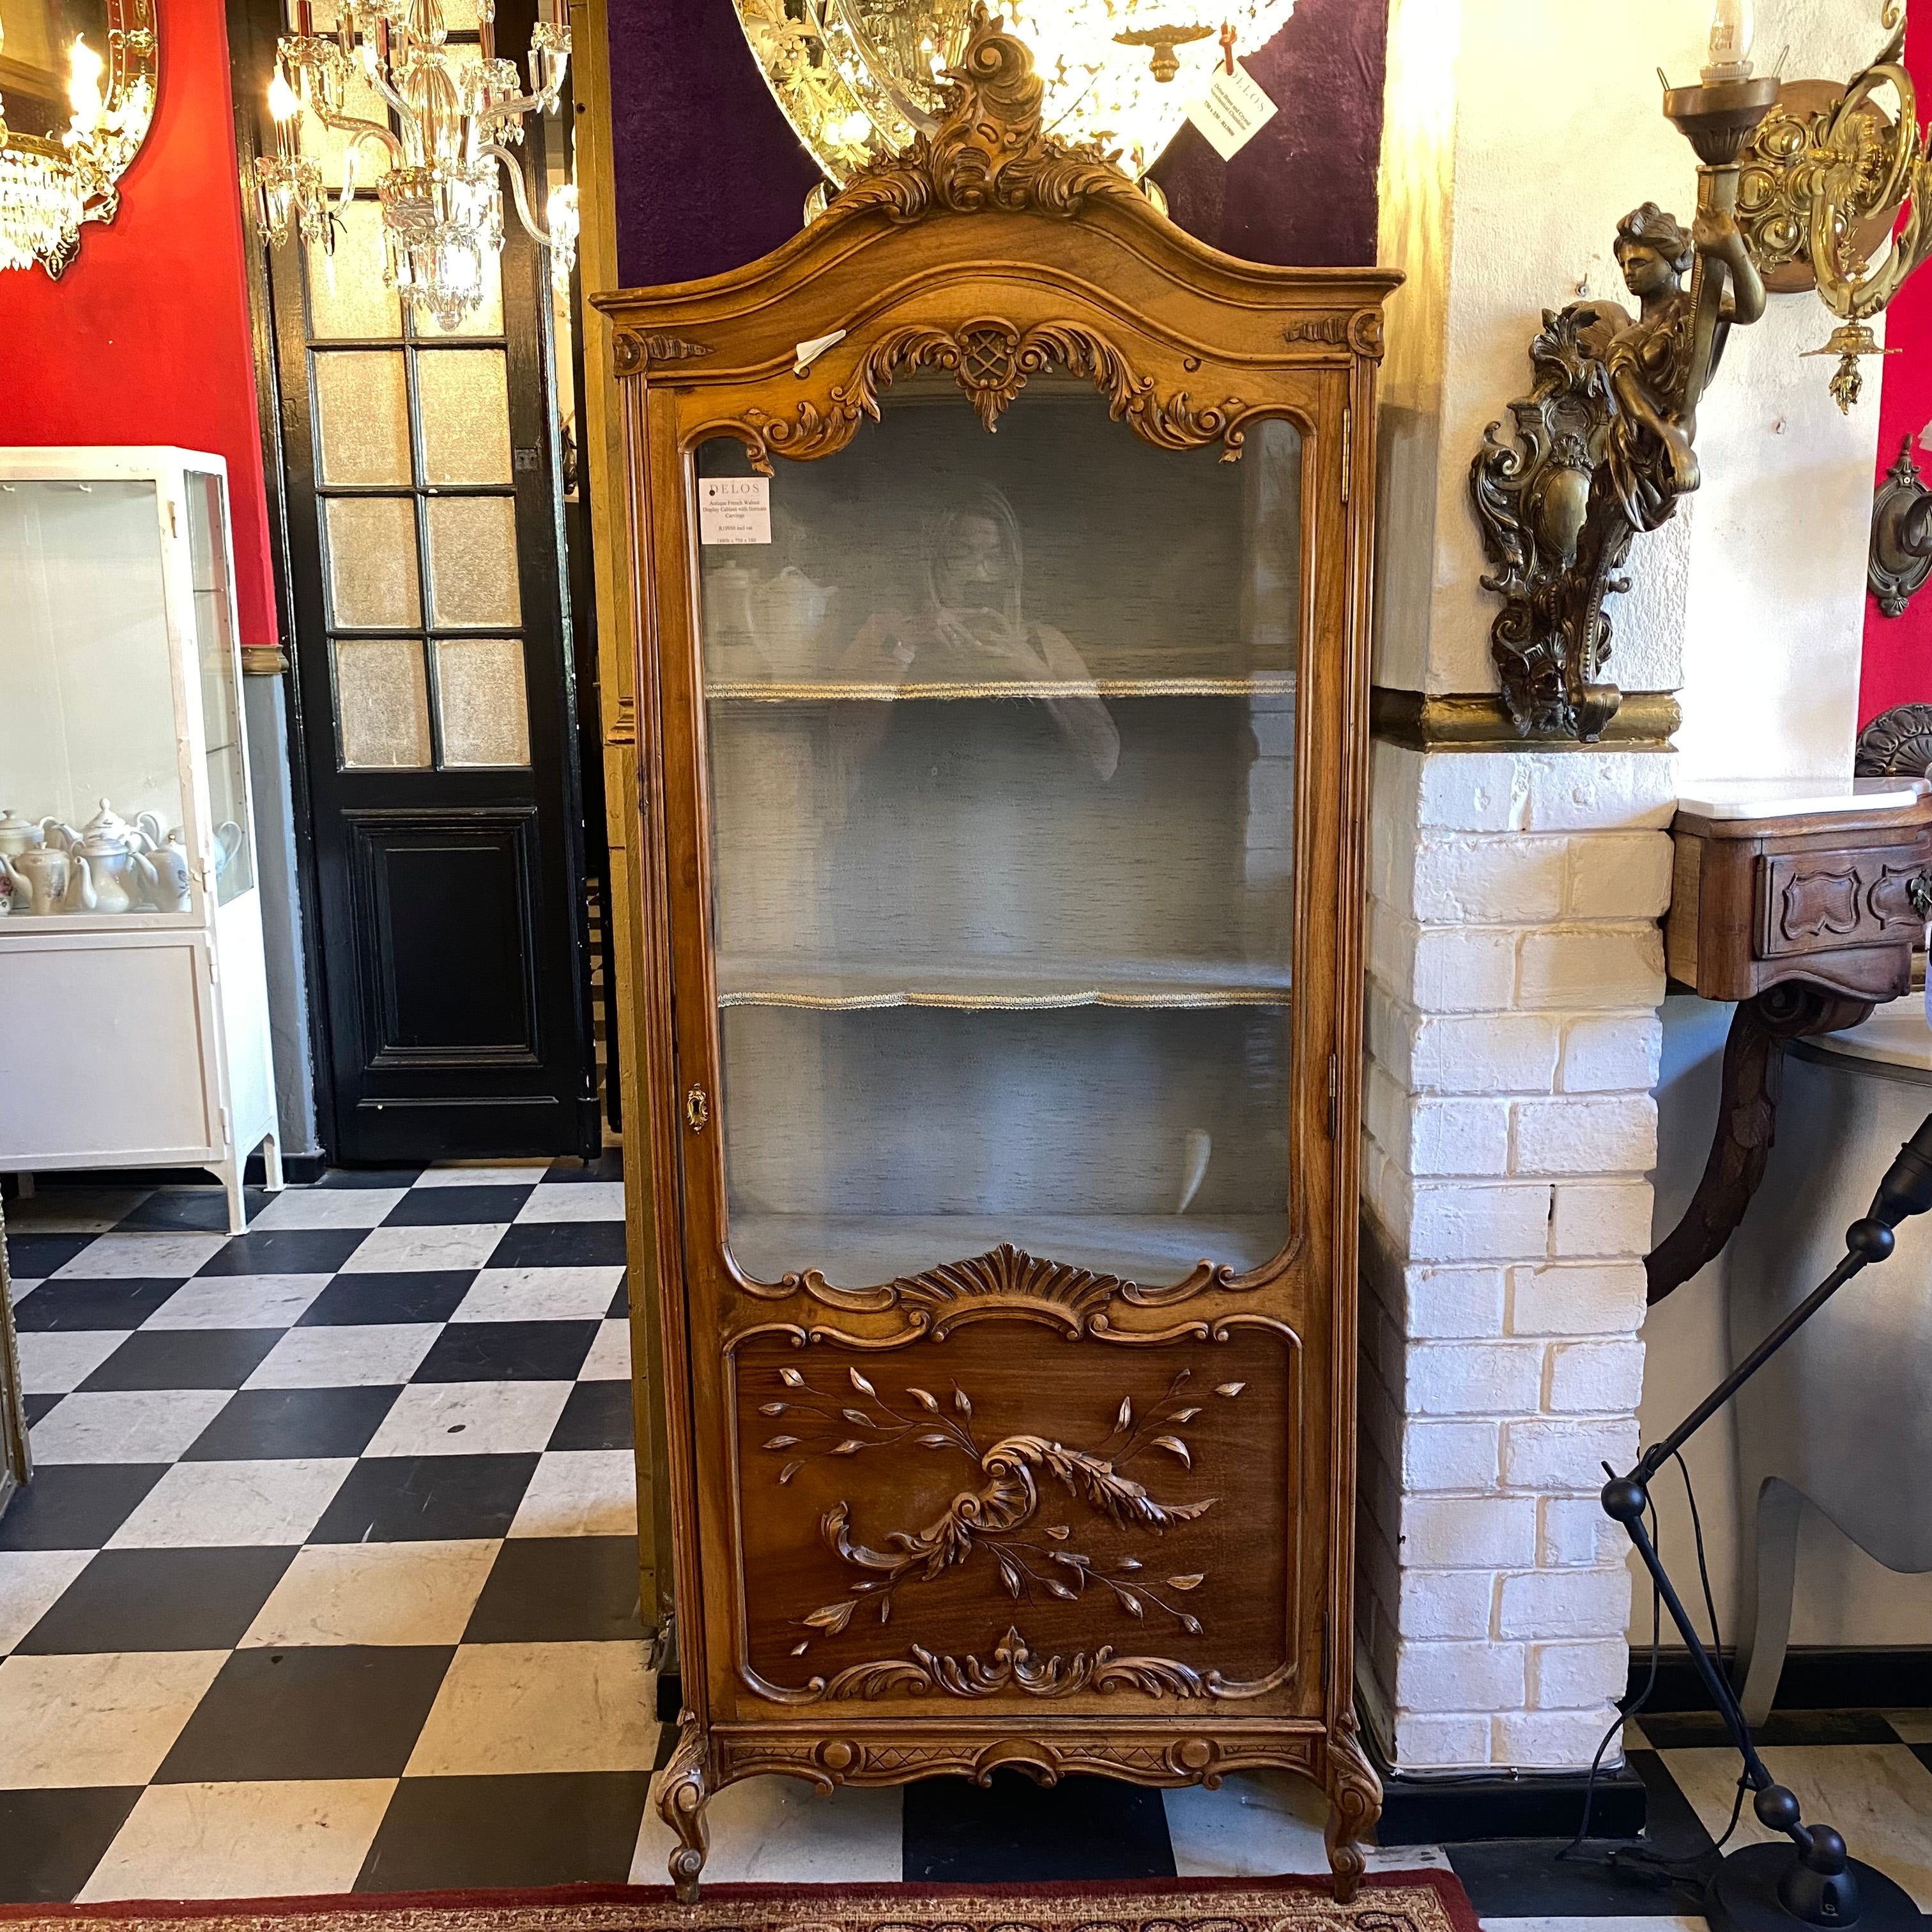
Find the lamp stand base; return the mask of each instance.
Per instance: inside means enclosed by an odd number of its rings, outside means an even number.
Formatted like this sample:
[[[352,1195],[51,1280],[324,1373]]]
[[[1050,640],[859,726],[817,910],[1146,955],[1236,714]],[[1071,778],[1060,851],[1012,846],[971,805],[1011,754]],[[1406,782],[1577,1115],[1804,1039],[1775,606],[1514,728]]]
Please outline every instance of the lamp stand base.
[[[1705,1906],[1712,1932],[1793,1932],[1810,1922],[1792,1914],[1778,1898],[1779,1883],[1799,1856],[1795,1846],[1782,1840],[1747,1846],[1723,1859],[1708,1888]],[[1858,1880],[1861,1909],[1856,1921],[1843,1922],[1861,1932],[1919,1932],[1924,1922],[1913,1899],[1894,1881],[1868,1864],[1853,1859],[1850,1868]]]

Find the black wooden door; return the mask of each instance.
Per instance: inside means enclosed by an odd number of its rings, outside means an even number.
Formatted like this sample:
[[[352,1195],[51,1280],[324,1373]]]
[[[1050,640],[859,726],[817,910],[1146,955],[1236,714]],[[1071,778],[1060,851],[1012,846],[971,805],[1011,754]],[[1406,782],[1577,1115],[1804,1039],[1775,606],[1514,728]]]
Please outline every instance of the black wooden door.
[[[379,215],[365,158],[363,191],[345,208],[332,264],[290,246],[272,250],[269,281],[286,488],[299,744],[311,822],[322,1126],[331,1155],[344,1162],[413,1162],[440,1156],[594,1153],[601,1141],[589,1004],[582,818],[548,256],[512,228],[482,308],[454,332],[414,314],[383,282]],[[514,56],[526,43],[529,20],[500,14],[500,46]],[[339,183],[339,151],[310,132],[307,145]],[[542,181],[542,135],[526,148],[533,189]],[[567,140],[567,108],[546,132]]]

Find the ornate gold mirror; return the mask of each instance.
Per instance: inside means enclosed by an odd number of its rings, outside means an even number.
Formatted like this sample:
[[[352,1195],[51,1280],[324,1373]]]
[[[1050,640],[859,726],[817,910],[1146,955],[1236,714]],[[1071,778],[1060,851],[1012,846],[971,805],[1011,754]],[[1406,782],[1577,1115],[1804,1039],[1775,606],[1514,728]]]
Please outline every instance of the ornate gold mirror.
[[[154,110],[158,50],[152,0],[0,0],[0,268],[31,268],[36,260],[56,278],[76,256],[84,224],[112,220],[118,208],[118,182],[146,138]]]

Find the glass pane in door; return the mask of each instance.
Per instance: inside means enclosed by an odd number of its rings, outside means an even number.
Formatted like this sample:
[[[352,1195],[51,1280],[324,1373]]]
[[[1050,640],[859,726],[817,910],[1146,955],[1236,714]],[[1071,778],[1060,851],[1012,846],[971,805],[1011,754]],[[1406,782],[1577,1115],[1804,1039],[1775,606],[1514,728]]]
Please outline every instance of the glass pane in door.
[[[723,1082],[722,1117],[734,1257],[762,1281],[810,1267],[862,1287],[982,1252],[1000,1242],[1153,1286],[1183,1280],[1202,1261],[1255,1269],[1286,1245],[1301,446],[1289,424],[1258,425],[1239,465],[1142,444],[1088,388],[1034,382],[990,436],[951,383],[901,390],[880,422],[824,462],[778,466],[770,545],[705,547],[700,559]],[[721,440],[700,452],[700,476],[748,474],[742,447]]]

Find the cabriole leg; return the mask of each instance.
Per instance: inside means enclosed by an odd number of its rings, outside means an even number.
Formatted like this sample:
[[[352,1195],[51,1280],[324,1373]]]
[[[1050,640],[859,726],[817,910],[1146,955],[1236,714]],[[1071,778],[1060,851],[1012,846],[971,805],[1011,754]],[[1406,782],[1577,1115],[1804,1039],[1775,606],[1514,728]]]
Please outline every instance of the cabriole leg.
[[[668,1864],[678,1901],[686,1905],[697,1903],[700,1878],[708,1851],[709,1834],[704,1814],[710,1795],[708,1754],[703,1732],[694,1715],[687,1711],[680,1717],[681,1742],[667,1769],[658,1800],[660,1816],[682,1841],[671,1855]]]
[[[1371,1836],[1381,1814],[1382,1794],[1379,1780],[1361,1749],[1352,1712],[1330,1732],[1327,1754],[1326,1788],[1330,1802],[1324,1838],[1334,1879],[1334,1896],[1339,1904],[1353,1901],[1365,1868],[1362,1842]]]

